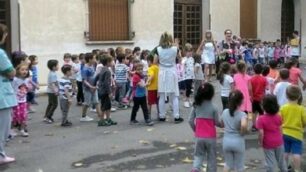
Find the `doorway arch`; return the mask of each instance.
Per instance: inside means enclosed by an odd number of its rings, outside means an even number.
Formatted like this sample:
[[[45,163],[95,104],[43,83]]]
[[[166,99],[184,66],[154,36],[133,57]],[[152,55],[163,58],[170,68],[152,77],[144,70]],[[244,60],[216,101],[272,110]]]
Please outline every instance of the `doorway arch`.
[[[295,16],[295,11],[294,0],[282,0],[281,18],[281,38],[282,42],[286,42],[291,36],[294,30],[294,28],[295,22],[294,24]]]

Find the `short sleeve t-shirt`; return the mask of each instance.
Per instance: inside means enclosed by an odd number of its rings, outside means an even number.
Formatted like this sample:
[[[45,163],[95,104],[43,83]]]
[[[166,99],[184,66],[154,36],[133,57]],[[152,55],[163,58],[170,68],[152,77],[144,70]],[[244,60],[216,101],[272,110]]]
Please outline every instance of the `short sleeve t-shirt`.
[[[280,112],[283,121],[282,124],[283,134],[297,139],[302,141],[303,139],[304,128],[306,127],[306,116],[305,107],[302,106],[297,104],[288,103],[281,107]]]
[[[274,89],[273,93],[277,98],[277,99],[279,106],[282,106],[288,102],[288,100],[286,96],[286,92],[287,86],[288,88],[291,84],[288,82],[281,82],[277,83]]]
[[[62,78],[60,79],[59,80],[59,93],[60,97],[64,99],[68,99],[65,93],[65,89],[67,89],[70,96],[72,96],[73,91],[72,90],[72,84],[70,80],[71,79]]]
[[[225,137],[236,136],[240,136],[242,137],[240,133],[241,127],[241,121],[242,119],[247,117],[245,113],[241,111],[236,111],[235,110],[233,118],[230,114],[229,109],[225,109],[222,114],[221,119],[223,121],[224,125],[224,135]]]
[[[115,69],[115,79],[117,83],[123,83],[127,82],[127,78],[129,69],[128,66],[122,63],[118,63],[120,64],[116,64]]]
[[[83,80],[88,82],[89,84],[94,85],[95,71],[93,66],[90,66],[86,65],[83,67],[82,76]],[[83,84],[84,88],[84,90],[88,90],[87,91],[91,89],[85,84]]]
[[[55,93],[57,92],[57,88],[54,90],[53,91],[52,84],[53,84],[57,85],[55,86],[58,87],[58,80],[57,75],[55,71],[50,71],[48,75],[48,82],[47,82],[48,84],[47,89],[47,93]]]
[[[266,115],[259,116],[257,122],[256,121],[256,126],[258,129],[262,129],[264,132],[263,143],[263,147],[266,149],[273,149],[278,147],[282,145],[283,144],[283,140],[281,128],[282,124],[282,120],[280,115],[274,115],[264,114]]]
[[[151,65],[148,69],[148,77],[152,77],[152,78],[150,85],[146,88],[149,90],[157,90],[158,88],[158,77],[159,69],[157,65]]]
[[[290,83],[294,85],[298,85],[299,77],[300,77],[302,72],[301,71],[299,68],[293,67],[289,70],[290,75],[289,77]]]
[[[221,96],[224,97],[229,97],[229,95],[231,91],[231,86],[234,82],[234,80],[230,75],[226,74],[224,76],[224,80],[222,85],[221,83]]]
[[[133,93],[134,97],[145,97],[146,95],[146,91],[145,87],[142,87],[138,85],[141,82],[145,83],[144,82],[143,77],[138,74],[136,72],[133,76],[132,80],[133,86]]]
[[[29,78],[25,79],[23,79],[15,77],[13,81],[13,84],[12,84],[16,94],[18,103],[26,103],[27,101],[27,93],[29,89],[30,80]]]
[[[259,75],[255,75],[251,78],[250,82],[252,87],[253,99],[253,100],[257,101],[261,101],[263,97],[265,94],[266,87],[268,86],[268,82],[265,77]]]
[[[194,59],[191,57],[184,57],[183,62],[182,60],[184,67],[184,78],[185,80],[194,79]]]

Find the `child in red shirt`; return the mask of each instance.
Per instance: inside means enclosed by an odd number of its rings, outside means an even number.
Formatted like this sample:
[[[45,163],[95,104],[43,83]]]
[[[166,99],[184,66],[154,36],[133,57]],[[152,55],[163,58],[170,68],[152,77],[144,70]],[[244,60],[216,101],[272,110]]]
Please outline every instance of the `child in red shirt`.
[[[257,114],[263,115],[263,111],[261,105],[262,100],[265,94],[265,91],[268,86],[268,82],[266,78],[265,77],[261,75],[263,68],[264,67],[260,64],[257,64],[254,66],[254,70],[255,74],[251,79],[250,81],[252,89],[251,99],[252,99],[253,118],[253,123],[255,126],[256,118]],[[253,127],[253,131],[256,131],[256,129],[254,125]]]

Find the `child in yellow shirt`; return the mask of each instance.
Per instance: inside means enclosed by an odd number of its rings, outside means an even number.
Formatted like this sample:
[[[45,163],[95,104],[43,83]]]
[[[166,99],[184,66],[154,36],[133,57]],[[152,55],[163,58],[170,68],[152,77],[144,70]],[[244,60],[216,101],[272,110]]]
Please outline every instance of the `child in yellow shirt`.
[[[149,114],[151,114],[152,105],[156,104],[157,110],[157,114],[159,114],[158,103],[158,79],[159,67],[155,64],[153,63],[154,59],[154,57],[153,55],[149,55],[147,58],[148,64],[149,65],[148,72],[147,88],[148,92],[148,104]]]
[[[306,125],[306,115],[305,108],[299,104],[302,94],[301,89],[297,86],[292,85],[287,88],[286,92],[287,98],[289,102],[281,107],[280,113],[282,118],[282,126],[284,142],[285,150],[285,157],[288,165],[288,163],[289,155],[292,154],[293,164],[294,171],[297,172],[301,171],[301,157],[303,148],[302,147],[304,129]]]

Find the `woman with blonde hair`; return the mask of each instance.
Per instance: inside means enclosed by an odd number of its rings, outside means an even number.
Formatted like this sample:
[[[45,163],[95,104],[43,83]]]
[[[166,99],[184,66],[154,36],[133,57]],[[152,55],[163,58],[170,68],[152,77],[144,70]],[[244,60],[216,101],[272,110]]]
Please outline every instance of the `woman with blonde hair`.
[[[173,114],[175,123],[179,123],[183,122],[183,118],[180,117],[179,110],[179,96],[178,77],[176,71],[176,60],[179,50],[177,46],[173,43],[173,39],[171,34],[166,32],[161,35],[159,46],[156,49],[157,56],[155,56],[154,62],[159,64],[158,86],[159,102],[159,121],[165,121],[166,117],[165,118],[166,113],[165,102],[168,95],[172,101]]]
[[[210,31],[206,31],[205,34],[197,51],[197,54],[202,54],[202,63],[205,65],[204,68],[205,77],[206,81],[210,82],[210,79],[212,75],[212,71],[213,67],[215,64],[215,59],[216,47],[215,43],[213,39],[212,32]]]

